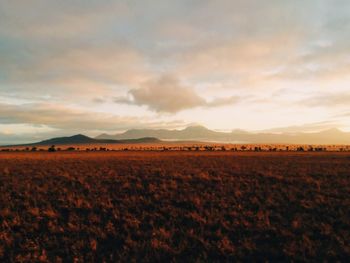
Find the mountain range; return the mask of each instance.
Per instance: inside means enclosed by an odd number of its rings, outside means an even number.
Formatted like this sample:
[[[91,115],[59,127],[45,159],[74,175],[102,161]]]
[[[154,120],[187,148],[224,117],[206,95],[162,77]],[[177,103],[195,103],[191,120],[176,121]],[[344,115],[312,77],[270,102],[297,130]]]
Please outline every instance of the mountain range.
[[[285,132],[280,133],[264,132],[249,132],[242,130],[234,130],[230,132],[222,132],[210,130],[202,126],[191,126],[181,130],[153,129],[134,129],[121,133],[113,135],[103,134],[93,138],[80,134],[68,137],[58,137],[34,143],[17,145],[15,146],[38,146],[61,145],[90,144],[127,144],[150,143],[159,143],[172,141],[175,142],[215,142],[219,143],[266,144],[334,144],[350,145],[350,132],[346,132],[336,129],[330,129],[319,132],[308,133],[304,132],[289,133]]]
[[[143,138],[146,137],[157,138],[161,140],[182,141],[203,141],[229,143],[266,143],[301,144],[350,144],[350,132],[346,132],[336,129],[330,129],[318,132],[306,133],[307,132],[288,133],[284,132],[282,133],[260,132],[249,132],[241,130],[234,130],[230,132],[221,132],[210,130],[202,126],[191,126],[181,130],[153,129],[134,129],[126,131],[126,132],[113,135],[105,134],[101,134],[95,138],[101,140],[119,140]]]
[[[43,146],[60,145],[64,145],[87,144],[127,144],[148,143],[156,143],[160,142],[160,140],[156,138],[152,138],[148,137],[146,138],[128,139],[119,140],[109,139],[101,139],[93,138],[80,134],[68,137],[59,137],[41,141],[39,142],[29,144],[19,145],[15,145],[18,146]]]

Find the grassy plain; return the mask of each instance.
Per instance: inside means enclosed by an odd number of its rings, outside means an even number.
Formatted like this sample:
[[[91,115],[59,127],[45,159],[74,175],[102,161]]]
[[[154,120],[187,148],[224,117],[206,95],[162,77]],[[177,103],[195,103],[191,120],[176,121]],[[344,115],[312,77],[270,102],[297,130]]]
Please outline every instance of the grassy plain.
[[[178,151],[151,152],[122,151],[118,152],[0,152],[0,260],[5,261],[79,262],[114,261],[182,261],[283,260],[346,261],[350,256],[350,153],[322,152],[185,152]]]

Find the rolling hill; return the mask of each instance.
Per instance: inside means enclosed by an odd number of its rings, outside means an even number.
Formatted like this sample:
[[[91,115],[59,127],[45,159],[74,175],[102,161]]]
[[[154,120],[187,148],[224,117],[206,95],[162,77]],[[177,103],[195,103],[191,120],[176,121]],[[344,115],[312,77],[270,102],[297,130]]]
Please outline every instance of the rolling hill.
[[[115,140],[132,139],[146,137],[155,137],[161,140],[178,140],[180,141],[189,140],[215,142],[230,143],[273,143],[296,144],[350,144],[350,133],[344,132],[337,129],[331,129],[319,132],[308,133],[304,132],[292,133],[278,133],[262,132],[256,133],[239,130],[235,130],[231,132],[219,132],[210,130],[202,126],[191,126],[182,130],[150,129],[137,129],[129,130],[123,133],[113,135],[103,134],[99,135],[96,139],[111,140]]]
[[[68,137],[59,137],[41,141],[39,142],[29,144],[17,145],[14,146],[39,146],[62,145],[66,145],[87,144],[126,144],[149,143],[157,143],[161,142],[160,140],[156,138],[146,137],[134,139],[115,140],[111,139],[99,139],[93,138],[80,134]]]

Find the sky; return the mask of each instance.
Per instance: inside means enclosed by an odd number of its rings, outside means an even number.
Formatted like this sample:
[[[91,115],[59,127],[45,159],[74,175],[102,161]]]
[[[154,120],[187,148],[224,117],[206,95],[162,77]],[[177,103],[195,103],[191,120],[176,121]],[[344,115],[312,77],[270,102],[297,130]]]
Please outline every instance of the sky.
[[[70,1],[36,0],[0,0],[0,143],[32,141],[49,137],[82,133],[92,136],[107,132],[112,134],[135,128],[160,128],[177,129],[196,124],[220,131],[239,129],[254,131],[264,130],[283,131],[317,131],[336,127],[350,132],[350,0],[174,0],[74,0]]]

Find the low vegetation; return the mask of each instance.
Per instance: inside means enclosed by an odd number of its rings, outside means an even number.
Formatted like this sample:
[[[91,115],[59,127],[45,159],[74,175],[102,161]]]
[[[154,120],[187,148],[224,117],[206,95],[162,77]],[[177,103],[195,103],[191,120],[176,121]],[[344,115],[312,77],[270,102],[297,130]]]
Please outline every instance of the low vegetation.
[[[232,152],[228,151],[212,152],[134,152],[78,152],[55,151],[51,152],[0,152],[0,259],[4,262],[72,262],[149,261],[167,262],[171,261],[190,262],[206,261],[217,262],[238,260],[303,261],[307,260],[318,261],[346,261],[350,256],[350,153],[302,152]]]

